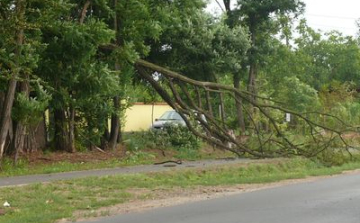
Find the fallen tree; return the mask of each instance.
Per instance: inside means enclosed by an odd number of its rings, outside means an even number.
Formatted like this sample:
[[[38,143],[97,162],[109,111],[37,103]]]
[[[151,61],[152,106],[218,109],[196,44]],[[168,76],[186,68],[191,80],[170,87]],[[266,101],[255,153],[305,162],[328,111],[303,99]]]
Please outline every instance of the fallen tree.
[[[138,72],[142,79],[152,86],[163,99],[182,116],[191,132],[197,136],[218,148],[233,152],[239,156],[245,154],[261,158],[296,155],[308,157],[314,157],[325,152],[347,154],[351,157],[354,149],[344,135],[349,132],[356,132],[356,129],[334,116],[318,112],[301,113],[288,109],[280,102],[243,91],[227,85],[209,82],[202,82],[191,79],[168,69],[143,60],[137,60],[136,67]],[[225,100],[235,102],[240,99],[247,122],[247,132],[231,128],[228,121],[230,117],[226,115]],[[291,116],[296,122],[293,127],[285,120],[285,116]],[[297,129],[301,123],[302,134],[294,134],[292,130]],[[336,124],[327,125],[326,119]],[[258,100],[252,100],[255,96]]]

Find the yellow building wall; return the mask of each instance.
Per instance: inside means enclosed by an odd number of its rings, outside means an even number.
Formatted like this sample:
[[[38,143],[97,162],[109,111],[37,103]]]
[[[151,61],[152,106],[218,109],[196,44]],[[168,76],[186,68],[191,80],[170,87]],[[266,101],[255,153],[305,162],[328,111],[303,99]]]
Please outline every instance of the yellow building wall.
[[[169,110],[173,110],[169,105],[165,104],[154,104],[156,105],[148,104],[144,104],[136,103],[136,104],[128,108],[125,113],[125,125],[123,130],[126,132],[137,131],[148,130],[152,123],[155,119],[160,117],[164,112]],[[153,111],[153,116],[152,114]]]

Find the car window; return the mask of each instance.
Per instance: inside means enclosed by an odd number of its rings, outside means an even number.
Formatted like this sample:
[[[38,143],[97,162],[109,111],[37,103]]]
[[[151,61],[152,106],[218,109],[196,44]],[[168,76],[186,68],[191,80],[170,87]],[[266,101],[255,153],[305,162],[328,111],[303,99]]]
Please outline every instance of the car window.
[[[174,111],[168,111],[164,113],[159,119],[160,120],[182,120],[181,116],[176,112]]]
[[[173,112],[171,115],[171,119],[182,120],[182,118],[177,112]]]

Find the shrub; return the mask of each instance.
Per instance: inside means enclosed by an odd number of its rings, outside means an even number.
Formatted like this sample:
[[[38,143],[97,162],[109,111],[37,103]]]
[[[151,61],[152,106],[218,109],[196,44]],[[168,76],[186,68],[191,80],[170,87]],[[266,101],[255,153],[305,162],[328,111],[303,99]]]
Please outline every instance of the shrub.
[[[131,151],[139,150],[147,148],[148,149],[162,149],[162,150],[171,148],[176,149],[184,149],[184,148],[196,150],[200,148],[200,140],[187,129],[187,127],[171,125],[166,125],[164,129],[160,130],[154,130],[138,132],[127,135],[126,140],[124,141],[126,145],[128,150]]]

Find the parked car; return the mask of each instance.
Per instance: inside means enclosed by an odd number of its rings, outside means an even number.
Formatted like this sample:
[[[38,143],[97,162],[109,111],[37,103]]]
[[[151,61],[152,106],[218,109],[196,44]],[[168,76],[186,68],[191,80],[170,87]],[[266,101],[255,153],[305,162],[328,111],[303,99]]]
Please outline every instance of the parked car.
[[[151,126],[150,128],[153,129],[162,129],[167,125],[173,125],[186,126],[186,124],[182,117],[181,118],[180,114],[173,110],[169,110],[171,111],[166,111],[162,116],[161,114],[160,118],[155,119],[155,121]]]

